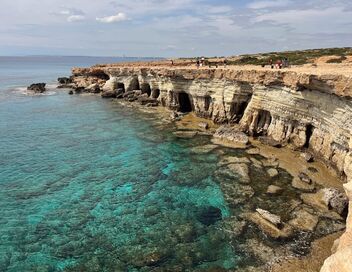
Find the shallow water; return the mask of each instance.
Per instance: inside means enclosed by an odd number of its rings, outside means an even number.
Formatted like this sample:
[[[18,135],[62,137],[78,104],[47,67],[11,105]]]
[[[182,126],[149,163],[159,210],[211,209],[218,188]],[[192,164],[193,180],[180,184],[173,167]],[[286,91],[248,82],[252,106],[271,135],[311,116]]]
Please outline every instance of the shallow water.
[[[288,185],[292,178],[284,171],[273,181],[263,168],[250,167],[254,194],[252,198],[243,197],[242,193],[247,188],[238,177],[229,177],[218,171],[218,164],[225,156],[250,157],[242,151],[218,147],[208,152],[196,152],[191,148],[210,144],[210,137],[198,136],[193,139],[179,139],[172,134],[174,128],[173,124],[160,125],[160,115],[145,113],[89,95],[68,96],[64,90],[51,90],[50,95],[26,96],[23,91],[3,85],[0,95],[0,252],[0,271],[162,271],[207,271],[212,268],[232,271],[245,266],[260,264],[259,260],[244,250],[247,239],[261,237],[257,230],[250,227],[234,235],[242,220],[240,214],[258,207],[273,210],[284,217],[292,198],[297,197],[296,191],[288,188],[280,197],[271,200],[265,193],[267,186],[273,183],[283,186]]]

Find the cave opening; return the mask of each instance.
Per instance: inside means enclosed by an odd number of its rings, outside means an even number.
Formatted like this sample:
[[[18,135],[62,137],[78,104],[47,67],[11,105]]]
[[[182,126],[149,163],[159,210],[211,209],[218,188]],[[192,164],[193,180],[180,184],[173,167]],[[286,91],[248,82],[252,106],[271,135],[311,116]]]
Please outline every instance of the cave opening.
[[[187,93],[183,92],[182,92],[178,94],[179,110],[179,111],[184,112],[191,112],[192,110],[192,106],[189,95]]]
[[[306,141],[304,145],[305,148],[309,148],[310,141],[314,130],[314,126],[310,124],[309,123],[306,127]]]
[[[146,83],[142,83],[141,88],[142,94],[146,94],[145,93],[149,96],[148,97],[150,96],[152,91],[151,90],[150,84]]]
[[[140,90],[140,86],[139,81],[137,77],[136,77],[132,79],[128,87],[127,92],[133,91],[136,90]]]
[[[154,89],[152,92],[151,96],[153,96],[151,97],[155,99],[159,98],[160,94],[160,89]]]
[[[118,82],[117,85],[117,90],[123,90],[121,91],[125,92],[125,87],[124,83],[120,82]]]

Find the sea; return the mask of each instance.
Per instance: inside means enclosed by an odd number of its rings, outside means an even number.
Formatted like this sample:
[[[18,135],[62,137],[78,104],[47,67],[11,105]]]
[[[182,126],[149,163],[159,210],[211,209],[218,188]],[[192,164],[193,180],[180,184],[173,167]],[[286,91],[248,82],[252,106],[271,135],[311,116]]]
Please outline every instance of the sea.
[[[264,193],[271,180],[264,169],[258,169],[251,165],[252,187],[242,183],[239,176],[219,172],[219,165],[226,155],[251,159],[244,151],[217,146],[202,151],[202,147],[209,147],[211,136],[199,135],[191,139],[180,138],[173,133],[176,129],[174,124],[163,120],[159,115],[134,109],[95,95],[68,95],[66,89],[56,89],[56,78],[70,75],[71,67],[85,67],[100,63],[127,61],[121,58],[75,57],[54,57],[32,56],[28,57],[0,57],[0,271],[13,272],[38,271],[42,272],[67,271],[240,271],[245,267],[261,265],[260,260],[247,250],[250,239],[261,239],[257,229],[250,225],[245,226],[241,214],[258,206],[278,211],[287,209],[285,205],[295,194],[292,190],[272,201]],[[30,83],[47,82],[48,91],[38,96],[25,89]],[[289,184],[292,177],[281,169],[276,185]],[[256,159],[263,159],[257,154]]]

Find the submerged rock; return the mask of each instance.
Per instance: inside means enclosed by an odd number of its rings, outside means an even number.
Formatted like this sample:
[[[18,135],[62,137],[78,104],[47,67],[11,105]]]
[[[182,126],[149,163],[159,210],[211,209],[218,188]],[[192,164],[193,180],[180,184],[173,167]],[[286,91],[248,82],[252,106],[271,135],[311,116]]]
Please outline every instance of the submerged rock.
[[[250,183],[249,169],[248,165],[243,163],[238,163],[240,164],[230,164],[227,166],[230,171],[231,171],[240,178],[240,182],[245,183]]]
[[[227,156],[224,156],[222,160],[217,164],[220,166],[226,165],[228,164],[245,163],[250,163],[250,160],[248,158],[244,157]]]
[[[198,216],[198,220],[203,224],[207,226],[211,225],[222,219],[222,213],[220,209],[216,207],[212,206],[208,206],[210,207],[206,207],[201,210]]]
[[[209,144],[210,145],[206,145],[194,147],[190,150],[194,153],[202,154],[204,153],[208,153],[212,151],[218,147],[217,145],[213,145]]]
[[[34,83],[36,84],[32,84],[26,88],[28,89],[26,90],[30,90],[35,92],[36,93],[42,93],[46,91],[46,87],[45,89],[46,83]]]
[[[194,137],[199,133],[196,131],[175,131],[177,132],[173,132],[173,133],[176,137],[181,138],[189,139]]]
[[[310,213],[304,209],[297,210],[299,211],[294,212],[295,218],[291,219],[288,223],[289,224],[295,228],[300,230],[307,231],[314,231],[319,221],[319,217]]]

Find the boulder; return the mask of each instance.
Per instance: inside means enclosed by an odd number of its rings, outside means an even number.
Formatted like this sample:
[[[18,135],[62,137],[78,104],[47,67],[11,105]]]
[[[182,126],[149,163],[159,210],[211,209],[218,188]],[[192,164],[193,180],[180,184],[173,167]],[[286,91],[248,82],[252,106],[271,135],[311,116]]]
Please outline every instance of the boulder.
[[[236,128],[228,126],[221,126],[221,127],[217,129],[214,135],[214,137],[219,139],[228,141],[233,143],[241,147],[245,147],[248,145],[249,141],[249,137],[244,133],[240,131]]]
[[[328,206],[328,208],[333,210],[337,212],[338,214],[342,215],[347,213],[348,204],[348,200],[347,196],[335,188],[324,188],[326,189],[322,189],[323,195],[322,199],[324,203]]]
[[[282,222],[280,216],[273,214],[268,211],[258,208],[256,210],[259,215],[263,218],[271,223],[277,227],[281,228],[282,226]]]
[[[65,85],[70,84],[72,83],[72,79],[68,77],[60,77],[56,80],[60,83],[59,84]]]
[[[86,88],[85,89],[86,91],[90,93],[100,93],[101,89],[100,91],[100,87],[99,84],[95,83],[90,85]]]
[[[34,83],[36,84],[32,84],[26,88],[28,89],[26,90],[30,90],[35,92],[36,93],[42,93],[46,91],[46,87],[45,89],[46,83]]]
[[[282,193],[283,189],[281,187],[274,185],[270,185],[267,189],[266,194],[273,195],[279,194]]]
[[[103,91],[101,94],[102,97],[105,98],[116,98],[116,90],[110,90],[108,91]]]
[[[117,79],[118,78],[113,77],[111,78],[107,81],[106,82],[103,87],[102,89],[103,93],[111,93],[115,92],[118,88],[118,83],[119,83]]]
[[[290,225],[286,224],[282,224],[280,228],[279,228],[274,224],[266,219],[261,215],[257,212],[253,213],[243,215],[250,221],[257,225],[258,228],[265,234],[274,239],[281,239],[290,238],[294,234],[293,229]]]
[[[73,95],[74,94],[73,90],[71,90],[67,93],[70,95]]]
[[[274,177],[278,176],[279,174],[278,170],[274,168],[271,168],[267,170],[267,172],[269,175],[269,176],[273,178]]]

